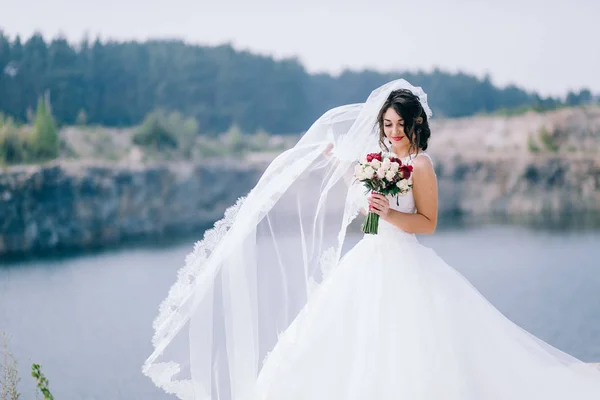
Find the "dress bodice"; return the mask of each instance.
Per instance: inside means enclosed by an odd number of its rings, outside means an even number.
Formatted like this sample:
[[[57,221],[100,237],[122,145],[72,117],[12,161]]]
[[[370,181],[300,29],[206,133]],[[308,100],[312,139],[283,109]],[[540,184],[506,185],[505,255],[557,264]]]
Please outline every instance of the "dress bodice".
[[[416,213],[416,208],[412,189],[403,195],[399,194],[395,196],[388,195],[387,197],[389,201],[390,207],[395,210],[406,213]],[[403,164],[412,164],[415,158],[419,156],[424,156],[430,158],[428,154],[421,152],[420,154],[405,157],[401,159]],[[395,155],[394,152],[390,154]],[[412,177],[410,180],[412,181]]]
[[[401,212],[408,213],[416,213],[416,208],[412,190],[403,195],[399,194],[396,196],[392,196],[390,195],[386,196],[388,199],[390,208]]]

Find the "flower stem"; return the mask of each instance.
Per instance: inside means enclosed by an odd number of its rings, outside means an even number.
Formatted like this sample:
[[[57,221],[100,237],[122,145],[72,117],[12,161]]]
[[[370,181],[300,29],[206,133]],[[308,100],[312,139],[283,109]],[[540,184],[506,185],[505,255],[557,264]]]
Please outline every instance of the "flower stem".
[[[362,226],[362,231],[367,234],[377,234],[378,232],[379,215],[375,213],[371,212],[368,212],[366,219]]]

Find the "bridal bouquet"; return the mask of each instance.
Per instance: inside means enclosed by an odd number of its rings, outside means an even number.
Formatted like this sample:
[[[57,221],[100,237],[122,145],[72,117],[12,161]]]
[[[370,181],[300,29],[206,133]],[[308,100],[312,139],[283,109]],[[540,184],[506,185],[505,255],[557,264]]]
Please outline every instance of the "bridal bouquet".
[[[412,186],[411,175],[413,169],[412,165],[403,164],[399,158],[391,157],[384,153],[368,153],[359,163],[355,168],[354,175],[356,179],[364,184],[367,189],[373,193],[395,196],[398,203],[398,194],[403,195],[409,192]],[[365,220],[362,226],[362,232],[369,234],[377,234],[378,230],[379,215],[373,212],[369,211]]]

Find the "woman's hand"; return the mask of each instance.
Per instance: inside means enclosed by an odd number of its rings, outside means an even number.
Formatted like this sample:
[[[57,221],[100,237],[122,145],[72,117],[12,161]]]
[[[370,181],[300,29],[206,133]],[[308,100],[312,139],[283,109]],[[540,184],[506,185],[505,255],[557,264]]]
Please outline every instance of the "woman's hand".
[[[369,203],[369,211],[373,212],[379,215],[383,219],[387,218],[390,209],[389,205],[389,201],[387,197],[381,194],[377,193],[372,193],[368,201]]]

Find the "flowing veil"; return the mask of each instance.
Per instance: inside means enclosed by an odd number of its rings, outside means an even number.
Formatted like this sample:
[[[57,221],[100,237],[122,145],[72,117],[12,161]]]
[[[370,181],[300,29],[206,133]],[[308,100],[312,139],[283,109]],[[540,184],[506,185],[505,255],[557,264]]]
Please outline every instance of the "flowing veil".
[[[418,96],[427,114],[431,114],[424,91],[400,78],[375,89],[364,103],[341,106],[327,111],[312,125],[295,146],[274,159],[253,189],[225,212],[224,218],[215,224],[187,257],[154,322],[153,352],[143,365],[143,371],[158,386],[184,400],[199,400],[252,399],[254,387],[264,361],[277,341],[279,334],[286,329],[306,303],[312,291],[338,262],[348,226],[366,204],[363,187],[352,183],[353,164],[367,152],[379,151],[377,114],[390,92],[397,89],[408,89]],[[323,153],[332,142],[334,146],[330,155]]]

